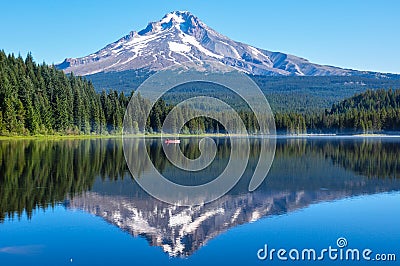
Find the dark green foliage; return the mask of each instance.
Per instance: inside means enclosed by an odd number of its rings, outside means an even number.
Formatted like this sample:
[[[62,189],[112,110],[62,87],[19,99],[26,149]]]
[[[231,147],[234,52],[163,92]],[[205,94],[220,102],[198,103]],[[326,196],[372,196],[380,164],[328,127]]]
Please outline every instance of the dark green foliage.
[[[266,96],[274,112],[282,112],[310,113],[323,110],[329,108],[334,104],[357,93],[365,92],[368,89],[376,90],[382,88],[400,88],[400,75],[390,74],[385,74],[385,77],[382,75],[374,77],[370,76],[279,76],[249,76],[255,81]],[[113,88],[121,92],[129,93],[134,90],[147,78],[153,73],[142,70],[128,70],[120,72],[104,72],[86,76],[90,80],[91,80],[98,91]],[[185,85],[181,90],[177,89],[174,93],[165,96],[164,100],[169,104],[177,104],[188,97],[202,95],[206,92],[224,101],[232,106],[236,106],[240,105],[236,97],[221,90],[221,86],[208,84],[206,89],[204,88],[199,92],[194,91],[192,86]]]
[[[125,108],[129,100],[123,93],[119,94],[114,91],[100,95],[95,91],[92,83],[81,77],[76,77],[72,74],[68,76],[62,72],[44,64],[38,65],[34,62],[32,57],[29,53],[24,61],[20,56],[16,58],[12,55],[7,56],[4,51],[0,51],[0,134],[7,135],[26,135],[59,133],[64,134],[96,134],[111,133],[121,131]]]
[[[262,76],[251,76],[265,94],[274,112],[286,112],[309,113],[320,111],[331,107],[335,103],[352,96],[356,93],[360,93],[364,92],[368,89],[375,90],[383,88],[387,89],[392,88],[400,88],[400,75],[388,74],[385,78],[381,77],[347,76],[294,76],[284,77]]]
[[[332,109],[321,111],[315,111],[310,113],[290,112],[275,112],[274,116],[275,120],[276,128],[278,134],[328,133],[350,134],[359,133],[396,132],[400,131],[400,90],[380,90],[368,90],[362,94],[357,94],[352,97],[332,105]],[[220,133],[225,133],[221,125],[214,120],[207,118],[200,117],[189,121],[187,125],[186,133],[215,133],[217,128]],[[238,113],[245,125],[249,133],[258,133],[258,123],[253,113],[248,110],[240,109]],[[163,120],[170,108],[161,108],[161,114],[156,116]],[[153,126],[153,130],[157,130]]]
[[[66,75],[62,72],[44,64],[38,66],[29,53],[24,61],[21,56],[6,55],[4,51],[0,51],[0,134],[5,135],[64,134],[114,134],[122,132],[125,111],[134,90],[127,94],[113,90],[97,93],[91,81],[72,75]],[[400,79],[396,76],[389,78],[345,77],[270,77],[252,76],[267,96],[275,113],[275,120],[278,133],[300,134],[305,133],[353,133],[391,131],[400,131],[400,90],[389,90],[377,89],[378,84],[383,87],[390,86],[399,87]],[[259,126],[257,120],[245,102],[237,95],[220,85],[198,82],[178,86],[153,105],[147,121],[139,121],[132,119],[132,128],[135,134],[145,127],[146,132],[161,132],[164,120],[175,104],[195,96],[213,96],[227,103],[238,112],[249,133],[259,133]],[[187,122],[181,130],[182,133],[200,134],[205,133],[226,133],[225,128],[213,118],[197,117]],[[131,85],[135,81],[135,88],[149,73],[136,71],[92,76],[97,78],[97,82],[105,77],[118,77]],[[191,107],[177,111],[174,115],[174,129],[194,113]],[[133,110],[140,119],[149,104],[147,100],[138,97]],[[203,110],[211,110],[210,103],[204,102],[193,108]],[[223,110],[215,109],[215,117],[230,116]],[[365,91],[339,103],[338,100],[349,96],[353,91]],[[371,90],[365,90],[367,83]],[[328,109],[329,104],[332,108]]]
[[[149,77],[153,73],[145,70],[125,70],[127,71],[115,72],[108,72],[106,73],[102,72],[94,74],[88,75],[85,77],[89,80],[91,80],[94,86],[99,92],[104,89],[109,90],[115,88],[119,92],[123,92],[128,95],[132,91],[137,89],[141,83]]]
[[[307,129],[312,132],[326,132],[326,131],[338,133],[357,133],[378,132],[385,131],[387,132],[400,131],[400,90],[385,90],[381,89],[376,91],[368,90],[363,93],[359,94],[333,105],[331,109],[320,113],[305,115]]]
[[[295,134],[300,134],[307,133],[307,130],[304,116],[302,114],[294,113],[276,113],[275,115],[275,119],[276,129],[278,133]]]

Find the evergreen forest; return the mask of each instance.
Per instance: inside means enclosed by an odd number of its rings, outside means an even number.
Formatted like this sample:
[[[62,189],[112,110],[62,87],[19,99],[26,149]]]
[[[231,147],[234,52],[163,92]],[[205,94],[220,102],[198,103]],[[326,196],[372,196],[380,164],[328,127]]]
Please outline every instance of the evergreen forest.
[[[100,134],[104,135],[121,133],[126,108],[134,92],[128,92],[113,90],[96,90],[91,80],[71,74],[67,75],[53,66],[35,63],[31,54],[24,59],[20,56],[16,57],[12,54],[7,55],[4,51],[0,51],[0,134],[5,136],[22,135],[48,135],[59,134],[63,135]],[[361,133],[392,132],[400,132],[400,89],[367,89],[343,100],[334,102],[330,108],[321,108],[311,111],[303,112],[297,108],[291,109],[273,108],[277,132],[284,134],[321,133],[344,133],[348,134]],[[160,100],[154,105],[146,122],[145,133],[155,133],[160,132],[164,119],[173,108],[176,103],[166,98]],[[217,133],[226,133],[224,127],[214,119],[203,117],[198,117],[187,122],[180,132],[188,134]],[[236,109],[249,132],[255,134],[259,132],[258,124],[253,113],[248,109],[239,106]],[[284,93],[275,96],[282,102],[289,101],[290,93]],[[181,113],[183,119],[190,113]],[[147,102],[139,96],[140,101]],[[313,101],[306,104],[312,105]]]

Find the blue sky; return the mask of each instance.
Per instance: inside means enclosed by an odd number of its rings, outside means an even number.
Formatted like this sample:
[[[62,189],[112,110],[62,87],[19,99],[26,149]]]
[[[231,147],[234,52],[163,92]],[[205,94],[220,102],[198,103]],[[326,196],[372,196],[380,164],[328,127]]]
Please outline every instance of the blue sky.
[[[66,57],[78,57],[87,55],[122,37],[131,31],[144,28],[148,22],[161,19],[165,13],[175,10],[189,10],[211,27],[230,38],[269,50],[285,52],[306,58],[313,62],[363,70],[400,73],[400,14],[400,1],[391,0],[383,1],[360,1],[356,0],[340,1],[320,0],[288,1],[248,0],[244,1],[206,0],[100,1],[91,0],[45,1],[6,1],[1,4],[2,14],[0,18],[0,49],[4,49],[7,53],[20,53],[24,56],[30,50],[37,62],[59,63]]]

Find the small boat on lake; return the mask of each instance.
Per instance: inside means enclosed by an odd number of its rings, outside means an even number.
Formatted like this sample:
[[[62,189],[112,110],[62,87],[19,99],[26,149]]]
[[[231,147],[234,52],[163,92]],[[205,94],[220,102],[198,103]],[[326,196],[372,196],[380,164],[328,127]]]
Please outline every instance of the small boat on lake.
[[[180,142],[180,140],[178,139],[166,139],[165,142],[167,144],[179,144]]]

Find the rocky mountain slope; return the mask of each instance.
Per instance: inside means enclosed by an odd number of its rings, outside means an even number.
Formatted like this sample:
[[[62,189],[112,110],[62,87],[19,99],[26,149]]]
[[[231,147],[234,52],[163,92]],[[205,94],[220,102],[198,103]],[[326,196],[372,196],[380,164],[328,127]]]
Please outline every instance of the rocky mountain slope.
[[[253,75],[310,76],[325,76],[329,75],[350,76],[384,76],[383,74],[371,72],[363,72],[335,67],[315,64],[305,59],[291,55],[257,48],[250,45],[232,40],[212,29],[191,13],[186,11],[176,11],[167,14],[159,21],[149,23],[146,28],[139,31],[134,31],[94,53],[80,58],[68,58],[56,67],[68,73],[73,72],[77,75],[87,75],[96,73],[142,69],[151,70],[158,70],[173,65],[182,65],[195,64],[201,66],[206,61],[231,66],[239,70]]]

